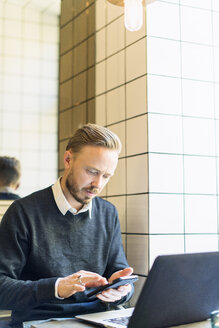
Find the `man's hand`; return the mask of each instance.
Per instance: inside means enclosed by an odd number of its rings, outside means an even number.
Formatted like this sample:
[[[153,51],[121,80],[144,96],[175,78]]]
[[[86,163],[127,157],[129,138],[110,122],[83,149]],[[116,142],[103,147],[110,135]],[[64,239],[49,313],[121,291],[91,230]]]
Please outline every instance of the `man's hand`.
[[[115,302],[121,299],[121,298],[125,296],[131,291],[132,287],[129,283],[128,285],[124,285],[117,288],[118,289],[113,289],[113,288],[105,290],[101,293],[96,296],[102,301],[107,302],[111,302],[109,303]],[[133,269],[130,267],[129,267],[122,270],[116,272],[112,274],[113,275],[109,278],[109,282],[111,282],[116,279],[122,277],[131,275],[133,273]]]
[[[60,279],[58,285],[58,296],[62,298],[67,298],[73,295],[78,292],[82,292],[87,288],[93,287],[97,287],[103,285],[105,285],[107,282],[106,278],[104,278],[98,274],[91,272],[80,270],[78,272],[68,276]]]

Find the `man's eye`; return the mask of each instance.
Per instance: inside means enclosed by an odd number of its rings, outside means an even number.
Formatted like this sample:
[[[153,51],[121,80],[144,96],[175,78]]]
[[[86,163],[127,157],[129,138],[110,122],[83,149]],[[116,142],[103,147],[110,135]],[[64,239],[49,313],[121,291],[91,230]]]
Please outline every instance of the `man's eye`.
[[[103,175],[103,178],[106,179],[110,179],[110,176],[106,175]]]
[[[88,173],[92,175],[97,175],[99,173],[97,171],[89,170],[87,170]]]

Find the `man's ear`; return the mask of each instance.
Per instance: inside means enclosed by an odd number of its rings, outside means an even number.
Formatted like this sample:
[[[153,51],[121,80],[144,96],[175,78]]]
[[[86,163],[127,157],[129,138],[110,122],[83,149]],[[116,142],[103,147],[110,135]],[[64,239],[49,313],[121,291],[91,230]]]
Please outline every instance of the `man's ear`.
[[[20,187],[20,183],[19,181],[16,185],[15,190],[16,190]]]
[[[70,167],[70,163],[72,158],[72,152],[68,150],[66,152],[65,150],[64,157],[64,163],[65,169],[68,169]]]

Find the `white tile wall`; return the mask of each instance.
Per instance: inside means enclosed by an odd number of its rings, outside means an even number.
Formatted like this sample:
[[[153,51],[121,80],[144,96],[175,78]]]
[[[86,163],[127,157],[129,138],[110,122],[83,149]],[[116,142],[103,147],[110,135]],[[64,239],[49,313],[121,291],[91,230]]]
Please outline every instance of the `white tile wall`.
[[[147,6],[147,35],[160,37],[179,40],[180,38],[180,22],[179,7],[177,4],[167,3],[163,3],[159,1],[155,1],[155,2]],[[171,17],[171,19],[168,18]]]
[[[216,196],[208,196],[208,197],[200,195],[185,195],[185,233],[215,233],[217,230],[217,200]]]
[[[210,252],[217,251],[218,249],[218,237],[215,233],[215,235],[190,235],[186,236],[185,243],[186,249],[185,247],[186,252],[192,253],[197,252]]]
[[[149,188],[150,192],[154,192],[177,193],[183,193],[183,159],[181,155],[176,155],[154,154],[150,154],[149,159]]]
[[[216,162],[215,158],[210,157],[192,156],[185,156],[184,159],[185,189],[185,193],[211,194],[216,194]]]
[[[219,102],[218,93],[218,48],[212,46],[217,45],[218,25],[217,19],[218,13],[211,10],[218,10],[217,1],[209,1],[182,0],[178,1],[157,1],[152,5],[148,7],[147,14],[151,15],[148,19],[147,29],[148,33],[147,41],[148,53],[147,62],[148,72],[147,81],[149,145],[149,233],[150,265],[157,254],[167,253],[201,251],[218,250],[218,229],[217,225],[218,219],[217,203],[218,183],[217,171],[218,163],[216,156],[218,152],[218,121],[218,106]],[[160,17],[161,24],[155,24],[154,17]],[[161,16],[166,11],[165,17]],[[165,19],[169,22],[164,24]],[[175,28],[171,28],[175,23]]]
[[[182,118],[178,116],[165,115],[153,114],[148,114],[148,125],[149,151],[151,152],[178,153],[182,153],[183,148],[182,145]]]
[[[218,48],[214,48],[214,76],[215,82],[217,82],[218,84],[219,80],[219,60],[218,55],[219,57],[219,50]]]
[[[219,41],[217,36],[217,32],[219,29],[219,12],[213,12],[213,44],[218,47],[219,45]]]
[[[151,218],[149,226],[150,232],[152,234],[166,234],[170,233],[175,234],[184,232],[184,212],[183,207],[184,205],[183,200],[183,196],[179,194],[156,194],[152,193],[154,194],[150,194],[149,201],[149,218]]]
[[[187,154],[208,155],[215,156],[215,124],[214,120],[209,119],[189,118],[185,117],[183,120],[184,130],[184,152]]]
[[[153,263],[156,257],[159,255],[171,254],[184,253],[184,236],[182,235],[150,235],[149,239],[150,243],[150,256],[149,254],[150,260],[150,268]]]
[[[148,73],[169,76],[180,77],[180,62],[181,64],[180,55],[180,43],[177,41],[162,39],[161,38],[147,37],[147,67]]]
[[[201,80],[208,81],[212,81],[213,79],[213,52],[212,48],[207,46],[196,44],[186,43],[182,43],[182,77],[184,78]]]
[[[23,8],[17,5],[4,3],[2,6],[2,14],[0,18],[0,30],[5,32],[0,34],[0,42],[1,46],[0,59],[1,64],[0,93],[0,155],[16,156],[21,161],[22,171],[22,177],[21,186],[18,193],[22,196],[34,191],[54,182],[57,176],[57,113],[58,67],[58,18],[51,19],[48,15],[31,10]]]
[[[211,11],[207,11],[202,9],[188,7],[184,6],[181,6],[181,27],[182,25],[181,35],[182,41],[185,41],[211,45],[212,43],[212,28],[211,15]]]
[[[201,8],[210,10],[211,8],[211,0],[198,0],[200,1],[192,0],[180,0],[180,3],[181,5],[185,5],[193,7]]]
[[[183,110],[183,114],[187,116],[204,117],[214,118],[214,87],[212,83],[201,81],[201,82],[193,80],[189,80],[183,79],[182,82],[182,88]]]
[[[218,11],[219,11],[219,4],[217,0],[212,0],[213,10]],[[211,1],[209,0],[208,0],[209,2]]]
[[[149,74],[147,77],[148,93],[148,112],[154,112],[168,114],[175,114],[180,115],[182,111],[181,100],[181,80],[178,78],[170,78],[162,76],[152,75]],[[158,94],[158,89],[159,91],[159,97]]]

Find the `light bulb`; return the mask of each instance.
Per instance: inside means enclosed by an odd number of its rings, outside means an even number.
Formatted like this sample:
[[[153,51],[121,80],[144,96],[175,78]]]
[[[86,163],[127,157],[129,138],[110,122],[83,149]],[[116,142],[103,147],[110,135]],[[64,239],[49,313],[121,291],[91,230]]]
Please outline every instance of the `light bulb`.
[[[124,0],[124,19],[125,27],[130,31],[136,31],[140,29],[142,27],[143,23],[143,7],[142,0]]]

